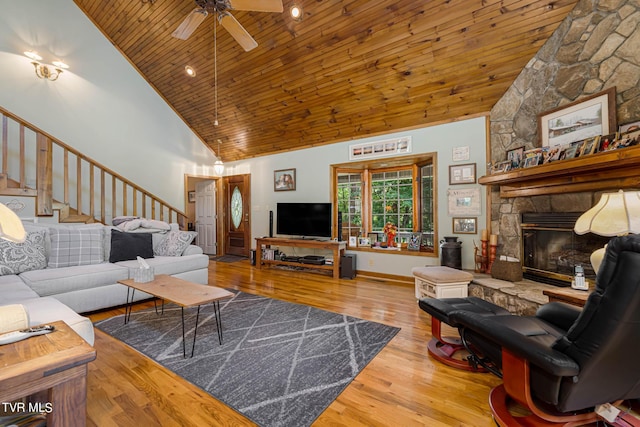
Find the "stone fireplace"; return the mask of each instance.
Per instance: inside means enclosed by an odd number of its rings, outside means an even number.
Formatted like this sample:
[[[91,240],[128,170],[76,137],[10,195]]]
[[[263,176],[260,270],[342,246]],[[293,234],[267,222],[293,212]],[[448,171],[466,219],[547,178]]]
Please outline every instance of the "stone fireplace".
[[[640,120],[640,17],[640,3],[629,0],[585,0],[578,2],[573,10],[527,65],[491,111],[490,118],[490,163],[505,161],[508,150],[524,147],[525,151],[539,146],[537,116],[542,113],[611,87],[616,86],[616,116],[618,125]],[[529,168],[551,172],[539,173],[529,170],[518,170],[509,176],[509,182],[483,182],[490,185],[491,232],[498,235],[498,254],[525,258],[521,227],[523,214],[538,213],[550,214],[565,213],[581,214],[592,207],[599,199],[601,192],[640,187],[638,175],[631,170],[640,163],[640,154],[633,154],[635,164],[627,163],[627,174],[618,171],[627,160],[595,154],[591,161],[586,155],[584,161],[574,160],[574,170],[561,170],[560,162]],[[524,180],[526,174],[531,174],[531,186],[509,192]],[[553,179],[553,190],[547,179]],[[634,153],[640,152],[640,148],[634,147]],[[594,165],[602,159],[603,164]]]

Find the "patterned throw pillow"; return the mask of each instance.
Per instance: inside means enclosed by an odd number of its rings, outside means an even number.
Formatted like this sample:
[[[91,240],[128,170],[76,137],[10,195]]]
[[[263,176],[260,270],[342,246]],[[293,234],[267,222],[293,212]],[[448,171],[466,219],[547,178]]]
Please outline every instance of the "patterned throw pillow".
[[[157,256],[181,256],[185,250],[197,236],[197,232],[173,231],[166,234],[168,235],[154,248],[154,254]]]
[[[47,265],[44,242],[45,238],[45,230],[40,231],[27,232],[25,243],[15,243],[0,239],[0,275],[5,275],[18,274],[27,271],[44,269]]]
[[[104,252],[102,241],[102,228],[64,228],[60,229],[51,227],[49,231],[50,235],[51,247],[48,265],[51,268],[97,264],[102,263],[104,259]]]

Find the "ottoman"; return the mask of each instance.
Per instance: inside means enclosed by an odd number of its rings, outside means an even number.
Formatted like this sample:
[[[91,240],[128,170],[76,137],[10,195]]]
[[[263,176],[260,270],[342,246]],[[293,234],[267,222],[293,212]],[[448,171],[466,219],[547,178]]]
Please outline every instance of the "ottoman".
[[[449,316],[453,313],[459,311],[473,312],[482,315],[490,316],[509,315],[509,311],[496,305],[476,297],[468,297],[466,298],[447,298],[443,299],[423,298],[419,300],[419,307],[432,316],[431,326],[432,338],[428,345],[428,351],[431,356],[437,360],[449,366],[465,370],[480,372],[484,372],[484,368],[478,368],[476,364],[471,362],[466,358],[455,358],[454,354],[462,350],[467,350],[459,338],[445,337],[441,336],[441,321],[453,327],[459,327]]]
[[[411,270],[415,280],[415,293],[417,300],[426,296],[434,298],[444,298],[467,297],[467,292],[468,284],[474,279],[471,273],[444,266],[433,266],[431,267],[415,267]]]

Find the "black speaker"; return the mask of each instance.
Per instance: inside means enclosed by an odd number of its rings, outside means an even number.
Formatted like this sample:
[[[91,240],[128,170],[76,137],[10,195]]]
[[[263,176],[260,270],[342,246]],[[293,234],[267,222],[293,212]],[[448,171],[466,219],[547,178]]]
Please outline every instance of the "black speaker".
[[[340,278],[354,279],[356,276],[356,254],[348,254],[340,257]]]
[[[337,225],[337,232],[336,236],[338,240],[339,241],[343,241],[342,230],[342,213],[340,212],[338,212]]]
[[[273,236],[273,211],[269,211],[269,237],[272,238]]]

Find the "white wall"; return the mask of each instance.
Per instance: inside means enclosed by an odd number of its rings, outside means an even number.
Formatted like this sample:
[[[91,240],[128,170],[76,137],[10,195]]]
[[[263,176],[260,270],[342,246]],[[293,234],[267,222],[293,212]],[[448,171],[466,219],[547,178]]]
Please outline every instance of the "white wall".
[[[252,237],[268,236],[270,210],[275,212],[276,202],[330,202],[330,165],[349,162],[348,149],[349,145],[411,135],[414,154],[437,152],[437,179],[438,237],[441,241],[444,236],[452,235],[452,217],[448,214],[447,189],[480,188],[482,213],[478,218],[478,235],[455,234],[463,244],[463,269],[474,269],[473,250],[473,239],[480,245],[479,234],[486,224],[485,194],[484,187],[477,184],[449,186],[449,165],[456,164],[476,163],[478,177],[486,173],[486,121],[484,117],[380,136],[256,158],[227,164],[225,175],[251,173]],[[403,255],[393,255],[356,251],[357,269],[404,276],[410,276],[411,267],[426,265],[440,265],[440,258]],[[296,191],[274,192],[273,185],[274,170],[296,168]],[[469,146],[470,160],[452,162],[452,148]]]
[[[184,209],[184,174],[213,175],[214,155],[99,31],[71,0],[0,0],[0,68],[2,75],[0,82],[0,105],[9,111],[141,186],[179,209]],[[37,51],[49,63],[59,58],[71,66],[55,83],[37,78],[29,59],[22,54],[28,50]]]

